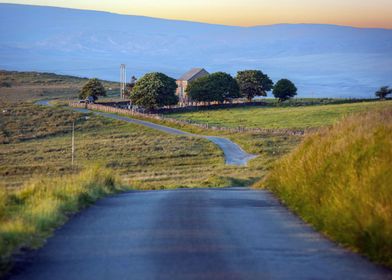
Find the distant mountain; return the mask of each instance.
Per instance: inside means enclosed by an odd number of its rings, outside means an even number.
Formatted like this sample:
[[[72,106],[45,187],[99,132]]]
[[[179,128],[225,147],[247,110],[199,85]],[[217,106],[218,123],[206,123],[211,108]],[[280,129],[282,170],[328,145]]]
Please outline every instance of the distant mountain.
[[[218,71],[225,71],[234,75],[240,69],[260,69],[270,75],[273,80],[284,78],[292,79],[297,85],[301,96],[365,97],[373,95],[376,88],[383,85],[392,85],[392,30],[382,29],[368,29],[326,25],[292,25],[284,24],[268,26],[259,26],[247,28],[151,18],[146,17],[121,15],[102,12],[24,5],[0,4],[0,68],[12,70],[29,70],[44,71],[117,80],[119,76],[119,65],[123,63],[127,64],[128,76],[135,75],[139,76],[149,71],[160,71],[176,78],[191,67],[205,67],[209,72]]]

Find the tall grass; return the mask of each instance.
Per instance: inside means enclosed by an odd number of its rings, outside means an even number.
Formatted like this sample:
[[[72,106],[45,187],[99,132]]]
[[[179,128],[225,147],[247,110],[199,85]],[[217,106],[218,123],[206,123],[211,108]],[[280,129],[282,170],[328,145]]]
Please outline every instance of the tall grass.
[[[47,237],[51,235],[54,229],[65,222],[69,214],[74,213],[101,197],[121,190],[121,186],[113,173],[106,169],[96,167],[81,172],[80,174],[54,178],[34,179],[26,183],[23,187],[16,191],[12,192],[7,192],[5,188],[0,188],[0,272],[6,268],[12,254],[22,247],[33,248],[39,247]]]
[[[269,188],[279,196],[281,200],[307,221],[337,241],[366,255],[371,259],[392,267],[392,114],[392,108],[374,111],[348,117],[329,128],[324,128],[313,134],[306,137],[300,145],[294,151],[277,162],[260,186]]]

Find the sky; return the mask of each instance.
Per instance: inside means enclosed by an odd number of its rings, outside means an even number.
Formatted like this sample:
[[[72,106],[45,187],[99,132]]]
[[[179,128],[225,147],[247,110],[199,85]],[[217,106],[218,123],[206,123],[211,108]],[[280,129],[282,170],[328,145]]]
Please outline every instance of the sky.
[[[114,0],[110,1],[94,0],[14,0],[0,1],[5,3],[27,4],[63,7],[103,11],[133,15],[139,15],[163,18],[185,20],[229,25],[246,26],[264,25],[282,23],[313,23],[345,25],[359,27],[375,27],[392,29],[392,0]]]

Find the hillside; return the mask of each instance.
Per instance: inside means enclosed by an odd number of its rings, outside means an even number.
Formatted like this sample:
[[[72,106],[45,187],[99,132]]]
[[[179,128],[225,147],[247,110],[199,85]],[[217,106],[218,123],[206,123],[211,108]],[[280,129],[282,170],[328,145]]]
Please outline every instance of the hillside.
[[[127,16],[102,12],[35,6],[0,4],[0,68],[16,70],[30,69],[89,77],[96,76],[103,79],[118,80],[119,65],[125,62],[128,66],[128,73],[139,76],[149,71],[161,71],[176,78],[191,67],[204,67],[209,71],[225,71],[235,75],[237,70],[248,68],[261,68],[275,80],[284,77],[290,78],[298,85],[300,96],[359,97],[369,97],[379,86],[391,83],[392,67],[392,30],[355,28],[327,25],[287,25],[259,26],[248,28],[159,19],[136,16]]]
[[[371,111],[358,115],[353,115],[330,127],[325,128],[314,134],[307,136],[299,146],[290,154],[277,162],[262,185],[270,189],[277,194],[280,199],[305,220],[337,241],[359,251],[374,260],[392,266],[392,174],[389,170],[392,156],[392,108],[380,110]]]
[[[59,98],[57,97],[67,98],[76,97],[79,91],[88,80],[88,78],[84,78],[66,75],[60,75],[52,73],[30,72],[21,72],[0,70],[0,102],[14,102],[27,101],[35,99],[50,98]],[[109,95],[118,93],[119,84],[114,82],[106,81],[102,81]]]

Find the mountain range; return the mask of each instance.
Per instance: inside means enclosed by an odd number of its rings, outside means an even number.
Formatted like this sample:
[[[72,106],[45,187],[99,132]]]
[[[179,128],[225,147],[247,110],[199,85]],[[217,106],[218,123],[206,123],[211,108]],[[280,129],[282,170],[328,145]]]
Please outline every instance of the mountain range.
[[[330,97],[371,97],[377,88],[384,85],[392,85],[392,30],[313,24],[282,24],[266,26],[240,27],[115,14],[103,12],[28,5],[0,4],[0,69],[11,70],[42,71],[115,80],[119,80],[119,66],[123,63],[127,65],[128,80],[132,74],[138,77],[147,72],[158,71],[176,78],[189,69],[195,67],[204,67],[208,72],[223,71],[235,75],[238,70],[251,69],[260,69],[276,81],[281,78],[291,79],[299,88],[299,96]]]

